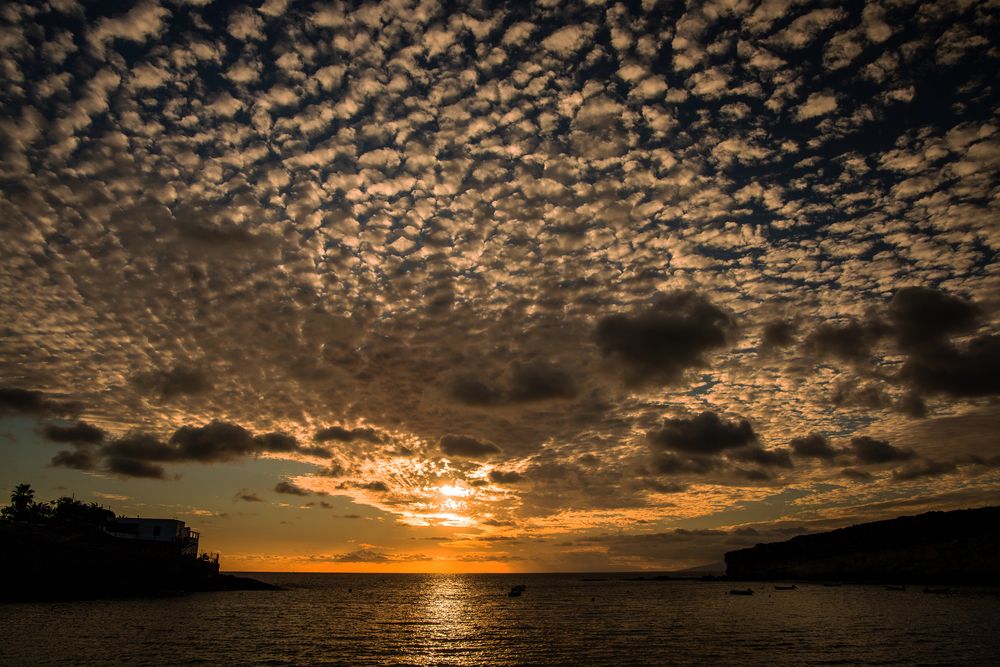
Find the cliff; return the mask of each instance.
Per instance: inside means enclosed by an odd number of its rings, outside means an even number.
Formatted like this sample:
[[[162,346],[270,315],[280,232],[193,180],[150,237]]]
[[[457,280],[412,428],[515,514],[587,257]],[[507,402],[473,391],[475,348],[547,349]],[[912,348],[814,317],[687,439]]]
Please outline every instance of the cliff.
[[[934,583],[1000,585],[1000,506],[974,509],[929,513],[855,525],[833,531],[796,537],[784,542],[759,544],[751,548],[726,553],[727,577],[736,580],[811,580],[904,583]]]

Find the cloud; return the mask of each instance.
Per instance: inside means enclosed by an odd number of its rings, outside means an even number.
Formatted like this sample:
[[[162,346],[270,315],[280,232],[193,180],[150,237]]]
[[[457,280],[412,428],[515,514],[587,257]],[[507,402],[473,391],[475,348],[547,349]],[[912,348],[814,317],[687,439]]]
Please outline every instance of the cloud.
[[[915,451],[896,447],[883,440],[879,440],[866,436],[859,436],[851,439],[849,448],[859,464],[868,465],[880,464],[910,460],[916,457]]]
[[[671,453],[657,453],[652,460],[652,467],[657,474],[664,475],[683,475],[687,474],[698,475],[705,475],[716,471],[723,467],[720,459],[710,456],[681,456]]]
[[[155,435],[140,431],[132,431],[102,444],[89,456],[93,464],[103,463],[108,471],[119,475],[162,478],[166,475],[161,463],[183,463],[187,462],[214,463],[263,454],[298,454],[327,456],[328,452],[312,447],[302,447],[293,436],[278,432],[255,435],[239,425],[217,421],[201,426],[182,426],[165,442]],[[74,459],[58,455],[52,464],[72,467],[83,458]]]
[[[134,88],[140,90],[149,90],[158,88],[166,83],[171,78],[171,72],[167,69],[162,68],[149,64],[143,64],[133,69],[128,80],[129,85]]]
[[[332,562],[353,563],[381,563],[393,560],[388,554],[367,548],[363,548],[354,551],[341,554],[335,556],[330,559]]]
[[[504,403],[504,397],[502,392],[489,385],[484,381],[473,377],[466,376],[457,378],[450,383],[449,390],[450,396],[456,400],[467,405],[476,406],[486,406]]]
[[[377,481],[357,483],[352,484],[352,487],[379,493],[387,493],[390,489],[388,485],[384,482],[375,480]]]
[[[261,13],[271,17],[277,17],[283,14],[287,8],[290,0],[265,0],[257,10]]]
[[[599,347],[603,353],[622,363],[627,381],[631,386],[655,383],[670,385],[681,383],[686,369],[707,367],[705,354],[730,344],[735,337],[736,323],[732,316],[703,297],[693,292],[672,292],[658,296],[650,308],[631,315],[619,314],[608,315],[598,320],[595,335]]]
[[[535,363],[516,366],[513,372],[510,387],[508,391],[510,400],[516,402],[530,402],[558,398],[566,399],[576,397],[577,389],[571,376],[562,370],[552,365],[541,363]]]
[[[871,353],[871,347],[878,338],[878,332],[853,318],[841,323],[822,323],[809,333],[804,341],[804,347],[810,353],[821,359],[833,359],[851,362],[861,362],[867,360]]]
[[[156,394],[165,400],[170,400],[180,396],[196,395],[203,394],[211,390],[213,384],[203,369],[187,365],[178,365],[164,371],[156,371],[139,375],[135,379],[136,386],[142,390]]]
[[[234,496],[233,501],[257,502],[265,502],[256,493],[248,489],[240,489]]]
[[[765,350],[769,350],[785,348],[793,344],[798,328],[795,323],[783,320],[777,320],[766,323],[762,330],[761,339],[761,348]]]
[[[171,461],[179,458],[177,450],[169,445],[162,442],[154,435],[141,432],[131,432],[110,442],[100,449],[103,455],[111,457],[137,459],[153,461]]]
[[[880,386],[873,384],[864,384],[860,385],[853,382],[847,382],[837,386],[831,398],[833,404],[839,407],[860,407],[874,409],[882,409],[891,405],[891,400],[884,390]]]
[[[509,46],[521,46],[528,40],[537,28],[534,24],[524,21],[520,21],[510,26],[505,33],[501,41],[502,44]]]
[[[747,419],[723,420],[715,412],[706,411],[690,418],[674,418],[664,420],[663,427],[648,433],[647,438],[655,448],[696,455],[717,454],[730,449],[745,447],[757,441],[757,436]]]
[[[956,463],[926,460],[916,464],[894,471],[891,478],[896,481],[910,481],[930,477],[937,477],[955,472],[957,469]]]
[[[981,309],[973,303],[938,290],[921,287],[911,287],[896,291],[887,309],[886,317],[896,340],[907,356],[900,373],[900,378],[922,394],[944,394],[960,397],[974,397],[1000,394],[1000,337],[993,335],[974,336],[959,346],[950,339],[954,336],[972,332],[981,327]]]
[[[570,25],[559,28],[541,41],[542,47],[559,56],[565,58],[571,56],[586,45],[593,31],[593,26],[585,25]]]
[[[938,290],[925,287],[906,287],[895,292],[888,306],[887,315],[896,336],[903,347],[907,349],[927,344],[935,344],[950,336],[974,330],[979,324],[980,310],[972,303]]]
[[[351,442],[355,440],[362,440],[374,443],[381,441],[381,437],[375,429],[364,427],[358,427],[350,430],[340,426],[323,427],[316,431],[313,436],[315,441],[320,442],[328,442],[332,441],[343,442]]]
[[[165,20],[170,14],[169,10],[150,0],[143,0],[130,9],[126,14],[118,17],[101,19],[87,36],[87,40],[96,53],[103,57],[106,43],[115,39],[123,39],[135,42],[145,42],[148,38],[157,36],[165,29]]]
[[[78,470],[92,470],[96,468],[97,464],[97,458],[93,450],[85,448],[81,448],[71,451],[59,451],[51,460],[51,466],[70,468]]]
[[[115,457],[112,456],[105,459],[107,471],[120,476],[141,478],[162,479],[166,479],[166,472],[162,466],[137,459]]]
[[[727,458],[731,460],[755,464],[767,468],[771,468],[776,467],[790,469],[794,466],[789,450],[781,448],[773,449],[765,449],[755,446],[741,448],[727,454]]]
[[[796,108],[796,118],[800,121],[806,120],[829,114],[835,111],[838,107],[838,102],[835,95],[816,93],[812,93],[806,101]]]
[[[835,35],[827,44],[824,53],[823,62],[826,67],[833,70],[844,68],[851,64],[864,50],[863,40],[860,39],[860,31],[852,30]]]
[[[468,436],[448,434],[439,439],[438,446],[445,455],[466,458],[481,458],[488,457],[501,452],[500,448],[492,442],[478,440]]]
[[[1000,394],[1000,336],[982,336],[970,340],[966,345],[960,347],[944,344],[923,349],[910,355],[903,366],[900,376],[920,392],[931,394],[944,394],[957,397],[980,397]]]
[[[770,41],[785,48],[799,49],[805,47],[821,33],[835,23],[843,20],[848,15],[841,9],[816,9],[800,16],[795,19],[785,28],[774,35]]]
[[[235,11],[230,15],[228,25],[228,33],[238,40],[246,42],[264,39],[263,31],[264,23],[263,19],[251,9],[240,9]]]
[[[840,471],[840,476],[858,483],[865,484],[872,483],[876,478],[869,472],[852,468],[845,468]]]
[[[515,484],[524,480],[522,475],[516,471],[491,470],[489,474],[490,481],[500,484]]]
[[[275,485],[274,491],[281,494],[301,496],[308,496],[310,492],[298,486],[292,482],[286,480],[282,480]]]
[[[48,425],[44,427],[43,432],[44,436],[51,441],[60,443],[89,444],[97,444],[104,440],[105,434],[103,430],[99,428],[81,421],[70,426],[52,425]]]
[[[570,399],[576,397],[578,392],[577,383],[571,375],[558,366],[542,361],[536,361],[529,363],[514,363],[505,374],[501,381],[495,384],[469,375],[460,376],[451,382],[448,390],[450,395],[456,400],[467,405],[480,406],[497,406],[560,399]]]
[[[174,447],[177,458],[201,461],[221,461],[246,456],[257,450],[257,442],[249,431],[236,424],[214,421],[202,427],[182,426],[170,437],[170,444]]]
[[[4,38],[5,110],[0,120],[2,334],[0,376],[21,394],[0,391],[9,439],[40,440],[41,462],[103,474],[171,479],[195,464],[233,467],[219,476],[244,475],[255,457],[292,461],[329,487],[408,522],[440,524],[436,486],[459,483],[472,491],[456,512],[489,533],[563,531],[560,541],[678,520],[717,524],[738,509],[844,517],[843,502],[893,495],[892,484],[937,462],[956,470],[909,483],[981,497],[997,470],[961,458],[974,453],[991,461],[994,425],[965,417],[989,411],[997,394],[996,201],[1000,131],[990,116],[993,8],[954,12],[944,3],[827,5],[805,0],[690,5],[678,11],[639,11],[638,3],[525,3],[506,13],[422,3],[259,2],[244,7],[145,2],[88,12],[63,1],[6,12]],[[580,568],[674,567],[667,547],[590,553]],[[47,424],[70,430],[79,418],[108,432],[102,440],[51,447],[43,437]],[[862,433],[916,457],[883,463],[862,463],[849,442]],[[732,447],[681,438],[706,411],[738,436]],[[524,543],[524,557],[552,556],[553,543]],[[794,436],[835,434],[809,446]],[[807,502],[784,500],[801,489],[813,490]]]
[[[50,399],[42,392],[12,387],[0,388],[0,414],[44,415],[59,411],[60,405]]]
[[[794,438],[789,443],[793,452],[797,456],[805,458],[815,458],[829,461],[837,457],[841,452],[831,446],[826,438],[819,434],[809,434],[811,435]]]

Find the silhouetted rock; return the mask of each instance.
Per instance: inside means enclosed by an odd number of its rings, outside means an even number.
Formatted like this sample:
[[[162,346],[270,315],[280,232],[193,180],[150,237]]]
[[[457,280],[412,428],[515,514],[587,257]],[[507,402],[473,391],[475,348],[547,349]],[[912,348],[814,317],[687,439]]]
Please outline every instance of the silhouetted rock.
[[[661,575],[645,576],[641,575],[633,577],[624,578],[625,581],[671,581],[684,579],[688,579],[690,578],[678,577],[663,574]]]
[[[809,580],[873,582],[913,582],[1000,585],[1000,560],[995,556],[1000,550],[1000,506],[975,509],[928,513],[857,525],[824,533],[796,537],[784,542],[763,544],[725,554],[727,577],[736,580]]]
[[[215,574],[217,575],[198,581],[199,587],[194,590],[203,591],[224,591],[247,590],[282,590],[281,587],[251,578],[238,576],[229,574]]]

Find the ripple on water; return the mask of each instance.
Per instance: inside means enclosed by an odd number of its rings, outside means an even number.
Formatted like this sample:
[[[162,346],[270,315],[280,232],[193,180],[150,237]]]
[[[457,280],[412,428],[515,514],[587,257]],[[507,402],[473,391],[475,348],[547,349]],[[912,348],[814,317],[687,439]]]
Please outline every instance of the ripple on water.
[[[991,665],[1000,653],[1000,595],[962,589],[949,597],[885,591],[880,587],[841,587],[801,586],[793,593],[735,598],[726,594],[733,584],[686,582],[629,582],[606,575],[601,582],[580,582],[580,575],[374,575],[258,575],[288,588],[282,592],[241,592],[194,595],[170,599],[0,606],[4,641],[0,642],[0,664],[113,664],[152,665],[166,664],[369,665],[398,664],[498,665],[703,664],[732,665],[936,664]],[[518,599],[505,595],[512,585],[524,583],[529,589]]]

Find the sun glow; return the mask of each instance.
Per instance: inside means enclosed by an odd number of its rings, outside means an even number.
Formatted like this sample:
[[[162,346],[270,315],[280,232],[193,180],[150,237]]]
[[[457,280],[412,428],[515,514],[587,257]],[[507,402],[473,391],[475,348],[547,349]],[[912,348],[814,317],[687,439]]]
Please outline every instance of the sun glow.
[[[473,493],[472,489],[455,485],[443,485],[438,487],[438,491],[443,495],[451,497],[460,497],[462,498],[467,497]]]

